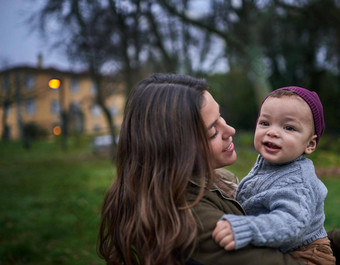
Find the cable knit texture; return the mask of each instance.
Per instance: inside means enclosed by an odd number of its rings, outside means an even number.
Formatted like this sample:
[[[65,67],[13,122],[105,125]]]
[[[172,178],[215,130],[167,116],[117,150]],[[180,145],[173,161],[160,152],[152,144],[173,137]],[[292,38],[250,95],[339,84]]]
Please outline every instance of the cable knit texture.
[[[324,210],[324,200],[327,194],[327,187],[316,177],[314,166],[312,161],[303,155],[291,162],[279,165],[270,163],[266,161],[259,155],[254,166],[247,176],[241,181],[237,191],[236,198],[243,206],[248,216],[224,215],[221,219],[226,219],[231,223],[236,243],[236,250],[249,244],[278,248],[285,253],[293,250],[301,246],[306,245],[319,238],[327,237],[323,224],[325,219]]]

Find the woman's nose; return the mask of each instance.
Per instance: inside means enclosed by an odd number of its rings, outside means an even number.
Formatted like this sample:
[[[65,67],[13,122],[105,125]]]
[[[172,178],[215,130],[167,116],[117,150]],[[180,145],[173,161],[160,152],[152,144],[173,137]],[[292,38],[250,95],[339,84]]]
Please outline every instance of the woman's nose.
[[[230,137],[231,136],[235,135],[236,131],[234,127],[233,129],[233,127],[228,125],[229,124],[225,124],[223,130],[223,139],[226,139]]]

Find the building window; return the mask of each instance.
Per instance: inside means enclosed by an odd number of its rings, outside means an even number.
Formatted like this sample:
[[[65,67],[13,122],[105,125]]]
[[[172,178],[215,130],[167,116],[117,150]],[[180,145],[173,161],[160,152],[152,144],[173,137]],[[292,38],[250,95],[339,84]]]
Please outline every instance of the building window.
[[[101,131],[101,126],[97,124],[93,126],[93,132],[98,133]]]
[[[6,106],[5,111],[7,118],[11,113],[11,107],[10,106]]]
[[[97,84],[93,81],[91,83],[91,92],[90,92],[92,96],[96,96],[97,94],[98,88]]]
[[[30,90],[34,89],[35,83],[35,79],[34,75],[30,74],[26,74],[25,79],[25,84],[26,88]]]
[[[50,107],[51,105],[51,113],[55,115],[59,114],[60,112],[60,105],[58,100],[57,99],[53,99],[51,102]]]
[[[80,112],[81,112],[80,106],[78,102],[71,102],[70,107],[70,113],[71,115],[75,115],[79,113]]]
[[[92,105],[91,110],[92,115],[95,117],[99,117],[101,113],[101,110],[99,106],[97,105]]]
[[[25,107],[26,111],[27,114],[31,115],[35,114],[36,110],[36,101],[33,99],[27,99],[25,103]]]
[[[73,131],[79,133],[83,133],[84,131],[84,115],[81,109],[81,107],[79,103],[77,102],[72,102],[70,105],[69,113],[70,123],[70,127],[72,130]]]
[[[73,93],[77,93],[79,90],[79,84],[78,79],[74,78],[72,78],[71,81],[71,90]]]
[[[113,106],[110,106],[109,110],[113,118],[114,117],[117,115],[118,115],[118,108],[116,106],[112,105]]]
[[[3,89],[6,93],[9,89],[9,77],[8,75],[4,75],[3,78]]]

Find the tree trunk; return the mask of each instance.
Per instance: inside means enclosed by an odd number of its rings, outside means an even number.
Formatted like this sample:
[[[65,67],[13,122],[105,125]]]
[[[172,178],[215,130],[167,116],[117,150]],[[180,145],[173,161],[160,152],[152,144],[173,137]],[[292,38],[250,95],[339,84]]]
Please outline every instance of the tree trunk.
[[[1,139],[5,141],[5,140],[9,140],[9,128],[7,124],[7,110],[10,105],[9,101],[6,99],[4,99],[3,106],[2,124],[2,128],[3,128]]]
[[[96,85],[97,90],[96,93],[96,102],[100,107],[101,108],[109,128],[109,131],[112,138],[112,150],[111,159],[114,160],[116,156],[117,143],[116,142],[116,132],[114,122],[114,116],[113,118],[103,99],[103,90],[101,86],[101,79],[100,75],[94,74],[93,75],[93,79]]]
[[[263,59],[263,55],[259,46],[255,44],[253,44],[245,47],[245,57],[249,64],[249,76],[254,85],[256,100],[259,109],[263,100],[268,94],[271,90],[271,86],[268,80]]]
[[[23,126],[21,108],[21,87],[20,76],[19,72],[15,72],[15,79],[16,97],[15,99],[17,107],[17,119],[18,131],[19,139],[22,140],[23,140]]]

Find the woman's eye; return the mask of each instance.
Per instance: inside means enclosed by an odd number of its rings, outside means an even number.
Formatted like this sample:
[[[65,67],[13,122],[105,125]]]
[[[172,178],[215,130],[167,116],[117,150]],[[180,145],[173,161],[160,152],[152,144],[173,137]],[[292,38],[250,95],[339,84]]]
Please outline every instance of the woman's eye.
[[[216,136],[218,135],[218,131],[219,130],[215,129],[216,130],[214,134],[213,135],[209,137],[209,139],[213,139],[217,137]]]

